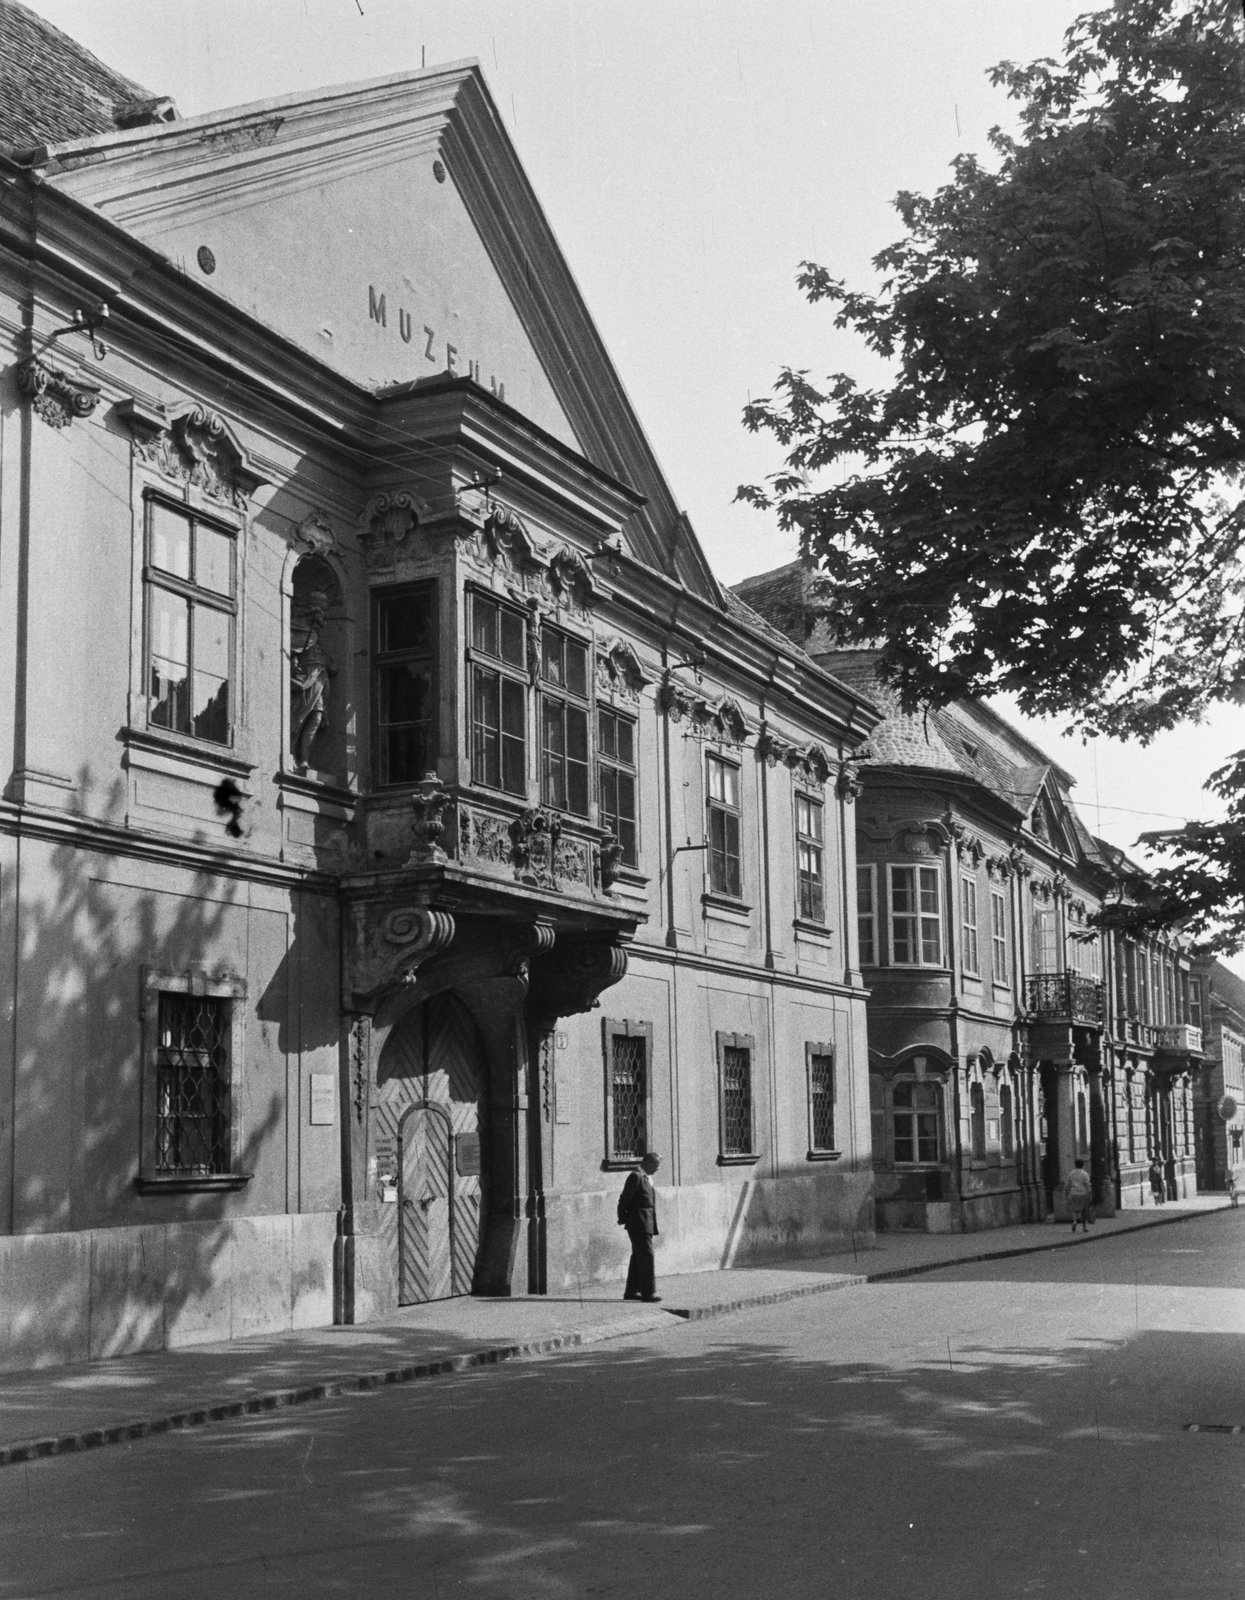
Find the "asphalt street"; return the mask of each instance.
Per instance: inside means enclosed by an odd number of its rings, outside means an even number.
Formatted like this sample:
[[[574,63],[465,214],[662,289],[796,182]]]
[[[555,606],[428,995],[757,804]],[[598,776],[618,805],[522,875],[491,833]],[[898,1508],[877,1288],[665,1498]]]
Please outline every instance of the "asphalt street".
[[[912,1600],[1074,1596],[1079,1600],[1245,1600],[1245,1433],[1187,1430],[1245,1424],[1245,1208],[1067,1251],[971,1265],[670,1328],[570,1353],[0,1470],[0,1595],[196,1600],[291,1594],[537,1600],[624,1595],[653,1600],[844,1595]]]

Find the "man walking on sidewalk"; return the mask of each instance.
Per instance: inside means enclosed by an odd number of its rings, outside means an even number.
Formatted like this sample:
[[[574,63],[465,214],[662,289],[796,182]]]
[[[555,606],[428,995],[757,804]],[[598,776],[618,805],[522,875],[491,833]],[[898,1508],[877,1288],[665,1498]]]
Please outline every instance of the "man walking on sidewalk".
[[[618,1223],[626,1229],[631,1245],[631,1254],[624,1299],[657,1302],[661,1298],[655,1294],[654,1238],[658,1233],[655,1190],[651,1179],[660,1166],[660,1157],[651,1151],[642,1158],[641,1170],[629,1173],[618,1204]]]

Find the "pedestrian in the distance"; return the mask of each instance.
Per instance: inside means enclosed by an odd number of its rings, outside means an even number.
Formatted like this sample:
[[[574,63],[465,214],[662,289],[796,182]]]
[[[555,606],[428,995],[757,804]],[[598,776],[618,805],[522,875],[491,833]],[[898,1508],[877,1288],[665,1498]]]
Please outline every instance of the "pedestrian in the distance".
[[[1151,1162],[1148,1171],[1149,1180],[1153,1199],[1156,1205],[1163,1205],[1165,1201],[1164,1181],[1161,1167],[1156,1156]]]
[[[1227,1175],[1225,1188],[1230,1201],[1231,1206],[1236,1207],[1239,1203],[1239,1199],[1237,1185],[1234,1173],[1230,1172]]]
[[[624,1299],[657,1302],[661,1299],[656,1293],[655,1276],[654,1239],[658,1234],[655,1189],[651,1179],[660,1166],[660,1157],[651,1151],[642,1158],[641,1170],[630,1172],[618,1204],[618,1223],[626,1229],[632,1247]]]
[[[1066,1184],[1067,1201],[1072,1220],[1072,1230],[1074,1234],[1079,1220],[1084,1232],[1088,1232],[1088,1226],[1092,1187],[1090,1175],[1085,1169],[1083,1160],[1077,1159],[1073,1170],[1069,1173]]]

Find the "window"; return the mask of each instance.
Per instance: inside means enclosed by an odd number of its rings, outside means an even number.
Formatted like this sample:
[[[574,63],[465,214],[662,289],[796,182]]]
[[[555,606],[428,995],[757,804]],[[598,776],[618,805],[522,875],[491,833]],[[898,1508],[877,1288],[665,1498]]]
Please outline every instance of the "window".
[[[1128,1158],[1130,1162],[1136,1162],[1136,1137],[1134,1117],[1135,1092],[1133,1071],[1126,1071],[1125,1080],[1125,1093],[1127,1124],[1127,1136]]]
[[[555,809],[586,817],[589,810],[588,651],[586,645],[555,628],[545,626],[541,633],[541,782],[543,803]]]
[[[598,712],[598,818],[600,826],[614,837],[621,849],[623,864],[632,867],[638,866],[636,789],[635,721],[602,707]]]
[[[1203,1004],[1202,999],[1202,986],[1200,978],[1195,976],[1190,979],[1189,992],[1189,1018],[1191,1025],[1200,1029],[1202,1025]]]
[[[740,767],[714,754],[708,754],[706,758],[707,770],[707,796],[710,887],[712,891],[736,898],[741,897],[740,824]]]
[[[963,971],[975,975],[979,973],[978,919],[977,882],[973,878],[961,877],[962,949]]]
[[[208,978],[201,973],[148,972],[144,974],[142,1015],[144,1032],[142,1153],[139,1189],[202,1189],[240,1187],[247,1177],[237,1172],[237,1106],[242,1049],[244,984],[229,978]]]
[[[222,745],[232,742],[232,670],[236,608],[235,536],[233,531],[151,496],[146,501],[147,696],[149,724]]]
[[[378,786],[418,783],[435,765],[435,719],[437,711],[434,592],[429,586],[413,590],[375,593],[373,600],[373,671],[374,759]]]
[[[994,982],[1001,985],[1008,983],[1008,970],[1007,901],[1004,891],[991,889],[991,925],[992,977]]]
[[[999,1090],[1001,1144],[1002,1158],[1006,1161],[1013,1160],[1015,1151],[1014,1103],[1012,1088],[1008,1083],[1002,1083]]]
[[[809,1130],[809,1156],[837,1153],[835,1141],[835,1084],[833,1046],[827,1043],[815,1043],[806,1045]]]
[[[871,863],[857,866],[858,937],[859,947],[859,960],[862,967],[875,965],[877,961],[876,946],[876,923],[875,868]]]
[[[891,918],[891,962],[896,965],[923,965],[938,966],[942,964],[941,927],[938,869],[934,867],[892,866],[890,870]]]
[[[940,1154],[939,1124],[940,1090],[937,1083],[902,1081],[894,1084],[892,1096],[894,1156],[896,1164],[938,1164]]]
[[[1052,973],[1059,970],[1057,941],[1056,913],[1054,908],[1035,905],[1033,911],[1033,950],[1034,970],[1039,973]]]
[[[472,782],[519,795],[526,793],[526,619],[517,611],[481,593],[471,595]]]
[[[984,1086],[979,1083],[972,1083],[970,1087],[970,1119],[971,1153],[974,1160],[986,1160],[986,1127]]]
[[[652,1024],[606,1018],[603,1028],[606,1083],[606,1165],[614,1163],[629,1165],[644,1155],[649,1147],[650,1067],[652,1048]]]
[[[1089,1142],[1087,1108],[1087,1098],[1084,1091],[1077,1091],[1077,1140],[1079,1153],[1083,1155],[1089,1151]]]
[[[797,868],[800,917],[808,921],[823,922],[825,917],[823,860],[824,810],[821,802],[802,795],[796,795]]]
[[[755,1042],[752,1036],[718,1033],[717,1040],[719,1076],[720,1160],[724,1162],[755,1160],[752,1069]]]

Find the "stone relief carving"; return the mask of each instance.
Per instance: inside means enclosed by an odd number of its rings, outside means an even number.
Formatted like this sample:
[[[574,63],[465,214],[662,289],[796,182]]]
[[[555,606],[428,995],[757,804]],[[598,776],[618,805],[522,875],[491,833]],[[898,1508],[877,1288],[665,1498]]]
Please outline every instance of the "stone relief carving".
[[[391,568],[397,556],[417,527],[427,508],[415,495],[406,491],[391,491],[375,495],[368,503],[360,523],[359,538],[368,565],[373,568]]]
[[[592,889],[596,862],[592,841],[565,833],[559,814],[532,807],[511,819],[460,804],[458,830],[461,859],[507,868],[516,880],[538,887]]]
[[[845,762],[840,765],[835,784],[836,795],[847,804],[853,804],[864,791],[864,785],[857,768]]]
[[[492,503],[470,547],[478,565],[502,569],[513,583],[532,597],[530,603],[541,601],[587,615],[597,598],[597,589],[585,559],[577,552],[560,544],[540,541],[530,532],[520,517],[511,509]]]
[[[464,807],[459,812],[460,857],[501,865],[513,866],[513,845],[505,819],[489,813],[483,813]]]
[[[340,551],[337,539],[331,527],[317,512],[311,512],[295,526],[293,533],[293,543],[305,553],[322,557],[339,555]]]
[[[555,868],[562,825],[559,816],[539,808],[528,808],[510,824],[513,862],[520,880],[551,887],[555,882]]]
[[[30,398],[33,410],[47,424],[56,429],[64,428],[75,418],[85,418],[92,414],[99,402],[100,388],[77,378],[38,357],[30,357],[17,364],[17,378],[19,389]]]
[[[611,836],[600,845],[597,852],[597,860],[599,881],[602,889],[608,892],[619,878],[624,856],[623,846],[615,837]]]
[[[454,938],[455,924],[450,914],[419,905],[396,907],[379,917],[366,904],[352,907],[352,936],[349,958],[353,1010],[372,1015],[384,997],[395,990],[414,985],[419,967],[429,958],[445,950]]]
[[[598,693],[631,702],[638,701],[641,690],[653,680],[643,667],[634,649],[627,641],[617,638],[598,646],[595,659],[595,674]]]
[[[692,690],[668,676],[658,691],[658,704],[676,725],[687,720],[691,736],[739,746],[744,743],[748,732],[747,720],[737,701],[728,695],[714,699]]]
[[[771,767],[781,763],[794,773],[800,782],[810,787],[823,788],[833,767],[825,749],[817,743],[797,744],[767,729],[757,741],[757,755]]]
[[[223,417],[203,406],[197,404],[168,422],[164,413],[130,401],[121,411],[133,434],[137,458],[160,474],[200,490],[206,495],[244,511],[251,496],[264,479],[250,468]]]

